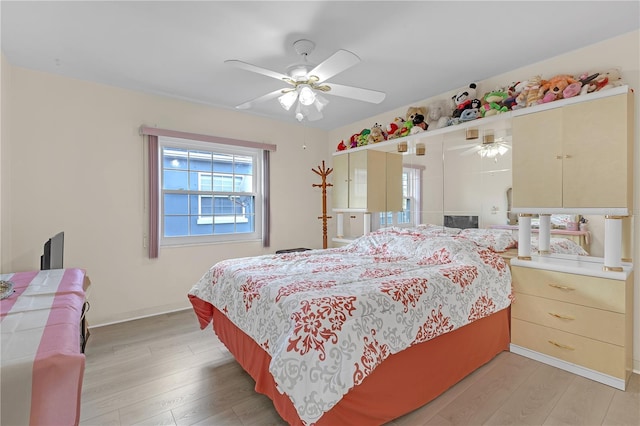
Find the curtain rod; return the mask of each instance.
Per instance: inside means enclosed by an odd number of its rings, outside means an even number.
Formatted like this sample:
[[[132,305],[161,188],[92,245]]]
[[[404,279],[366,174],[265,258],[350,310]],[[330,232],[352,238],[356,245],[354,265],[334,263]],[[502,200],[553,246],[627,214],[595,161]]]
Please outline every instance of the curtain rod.
[[[142,125],[140,128],[140,135],[164,136],[208,142],[215,143],[253,148],[271,151],[276,151],[277,146],[275,144],[271,144],[249,141],[235,139],[215,136],[205,135],[187,132],[156,128]]]

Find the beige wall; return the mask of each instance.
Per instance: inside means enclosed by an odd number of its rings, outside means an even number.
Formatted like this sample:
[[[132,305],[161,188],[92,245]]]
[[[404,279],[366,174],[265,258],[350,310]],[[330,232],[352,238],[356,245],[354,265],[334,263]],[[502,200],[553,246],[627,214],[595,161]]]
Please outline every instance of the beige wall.
[[[635,31],[630,33],[611,39],[556,57],[524,67],[478,82],[478,91],[479,95],[496,87],[503,86],[515,81],[525,80],[532,76],[540,74],[546,79],[556,74],[578,74],[605,70],[611,67],[621,67],[623,79],[632,89],[640,90],[640,31]],[[404,116],[409,104],[405,106],[334,130],[329,133],[328,149],[330,153],[335,152],[336,146],[342,139],[347,139],[352,134],[358,132],[363,128],[371,127],[375,123],[388,123],[396,116]],[[635,265],[640,265],[640,220],[636,220],[640,213],[640,156],[640,120],[636,119],[635,127],[634,162],[634,238],[633,247],[635,247],[633,260]],[[640,336],[640,274],[636,273],[634,287],[634,336]],[[602,256],[603,217],[590,217],[592,230],[597,233],[593,248],[594,254]],[[442,88],[447,90],[442,95],[411,104],[416,106],[425,105],[436,99],[448,99],[461,88]],[[634,370],[640,372],[640,337],[634,340]],[[640,113],[640,96],[635,94],[635,108],[636,118]]]
[[[311,170],[323,160],[332,166],[332,154],[339,141],[376,122],[385,123],[398,115],[404,115],[407,106],[326,133],[252,117],[250,126],[244,114],[114,88],[11,67],[2,57],[2,117],[0,177],[1,263],[2,272],[37,269],[43,241],[58,231],[65,230],[65,265],[86,268],[92,280],[90,323],[96,325],[188,307],[186,292],[210,265],[224,258],[255,255],[281,248],[303,246],[319,249],[322,244],[320,189],[310,188],[319,179]],[[142,124],[206,134],[278,144],[278,150],[272,157],[273,229],[272,250],[262,250],[258,244],[213,245],[161,249],[160,259],[148,260],[143,243],[146,226],[145,182],[143,144],[137,128]],[[622,67],[624,80],[633,88],[640,89],[640,32],[637,31],[479,82],[479,92],[538,74],[548,77],[554,74],[602,70],[614,66]],[[635,336],[640,329],[640,274],[635,274]],[[639,181],[640,145],[637,119],[635,149],[635,182]],[[640,371],[640,338],[634,342],[634,368]],[[640,221],[634,220],[635,247],[640,247]],[[636,184],[634,215],[639,216],[640,184]],[[460,88],[444,88],[441,98],[447,98]],[[330,221],[329,235],[335,235],[335,221]],[[634,263],[639,266],[639,250],[635,250]],[[640,110],[636,95],[636,113]],[[428,104],[429,99],[416,104]]]
[[[2,163],[12,168],[2,168],[2,187],[2,272],[38,269],[43,242],[58,231],[65,231],[65,266],[86,268],[93,284],[90,292],[91,310],[88,316],[92,326],[188,307],[187,292],[209,267],[221,259],[271,253],[278,249],[296,247],[322,248],[321,193],[311,186],[320,179],[311,169],[330,159],[326,153],[326,132],[252,117],[250,124],[245,114],[95,84],[10,66],[3,60],[3,70],[10,67],[10,75],[3,74],[3,85],[10,84],[11,92],[2,91],[2,104],[10,107],[11,127],[2,133]],[[277,144],[277,151],[271,154],[272,224],[272,247],[264,250],[259,243],[244,243],[162,248],[158,259],[150,260],[142,241],[147,229],[144,144],[137,131],[142,124],[197,133]],[[3,125],[7,122],[7,110],[3,108]]]
[[[0,261],[2,258],[3,248],[5,244],[10,236],[10,228],[8,218],[4,213],[4,207],[5,203],[4,198],[8,191],[5,187],[8,181],[3,178],[5,173],[9,170],[9,164],[4,160],[9,156],[4,154],[8,149],[8,144],[3,143],[7,138],[10,123],[8,103],[10,86],[9,84],[11,67],[6,62],[3,54],[0,54]]]

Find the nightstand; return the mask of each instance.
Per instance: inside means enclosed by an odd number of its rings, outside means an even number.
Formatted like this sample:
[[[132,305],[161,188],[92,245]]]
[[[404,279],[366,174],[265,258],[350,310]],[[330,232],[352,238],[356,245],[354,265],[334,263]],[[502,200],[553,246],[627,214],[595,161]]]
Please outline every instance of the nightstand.
[[[515,298],[511,308],[512,327],[511,332],[511,351],[623,390],[632,371],[633,285],[633,271],[626,265],[623,272],[602,272],[602,262],[591,260],[556,259],[549,257],[535,257],[530,261],[511,259],[511,268]]]

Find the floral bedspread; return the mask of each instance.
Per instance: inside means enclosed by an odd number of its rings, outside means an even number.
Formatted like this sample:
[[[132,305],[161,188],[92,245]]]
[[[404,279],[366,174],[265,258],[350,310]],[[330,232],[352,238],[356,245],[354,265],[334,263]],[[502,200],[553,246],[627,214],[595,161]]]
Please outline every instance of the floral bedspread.
[[[280,391],[290,398],[304,423],[313,424],[352,388],[360,383],[388,356],[506,308],[511,304],[511,276],[508,266],[499,254],[459,235],[449,235],[438,228],[387,228],[362,237],[342,248],[309,251],[226,260],[215,264],[188,293],[210,303],[225,314],[238,327],[257,342],[271,357],[270,371]]]

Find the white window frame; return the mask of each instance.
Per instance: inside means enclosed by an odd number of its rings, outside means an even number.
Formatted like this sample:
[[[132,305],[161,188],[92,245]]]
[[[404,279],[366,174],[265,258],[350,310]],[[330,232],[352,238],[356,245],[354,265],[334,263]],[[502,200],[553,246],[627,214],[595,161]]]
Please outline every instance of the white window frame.
[[[392,226],[399,227],[416,227],[421,221],[421,212],[422,208],[421,204],[423,177],[422,169],[418,167],[403,167],[402,174],[407,174],[407,195],[403,195],[403,200],[411,200],[411,205],[410,216],[413,220],[408,223],[399,223],[398,218],[405,211],[399,212],[393,212],[392,217],[392,223],[383,224],[381,220],[381,215],[387,215],[388,212],[380,212],[380,214],[372,215],[372,225],[373,229]]]
[[[158,158],[159,186],[159,204],[160,246],[179,246],[236,242],[262,241],[263,194],[262,171],[262,150],[255,148],[245,147],[162,136],[158,136],[158,142],[159,154]],[[254,197],[254,231],[249,233],[235,233],[211,235],[197,235],[170,237],[165,236],[164,204],[163,155],[163,148],[173,148],[190,149],[210,152],[214,154],[229,154],[245,156],[250,156],[253,160],[253,192],[230,192],[219,195],[250,195]],[[249,223],[247,216],[238,217],[234,215],[216,217],[216,224],[233,223]],[[201,207],[199,202],[197,224],[211,224],[212,220],[209,216],[209,223],[199,221],[205,220],[206,216],[200,217]],[[177,191],[195,195],[198,191],[187,190]],[[167,192],[176,193],[176,190],[167,190]],[[216,191],[212,191],[212,196],[216,196]],[[198,187],[200,188],[200,178],[198,178]],[[202,196],[206,194],[197,194]]]

